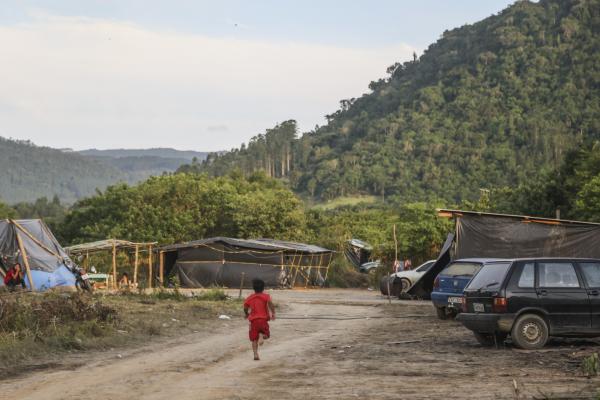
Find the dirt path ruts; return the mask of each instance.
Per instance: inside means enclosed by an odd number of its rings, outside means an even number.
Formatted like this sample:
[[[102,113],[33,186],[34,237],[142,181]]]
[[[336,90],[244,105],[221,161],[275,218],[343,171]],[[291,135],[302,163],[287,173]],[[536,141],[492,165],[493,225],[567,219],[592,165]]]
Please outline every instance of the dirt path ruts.
[[[201,333],[185,337],[187,343],[178,343],[128,355],[124,353],[122,360],[116,357],[92,362],[73,371],[39,372],[20,379],[0,383],[0,399],[142,399],[221,399],[247,395],[265,384],[259,379],[255,379],[263,369],[288,359],[307,357],[309,350],[314,349],[317,343],[334,341],[339,337],[381,322],[364,319],[338,320],[315,320],[293,319],[282,319],[272,323],[272,340],[261,349],[262,361],[253,361],[247,338],[247,324],[244,320],[214,321],[218,325],[227,324],[226,329],[218,329],[224,333],[214,334]],[[301,317],[305,315],[321,315],[357,318],[380,315],[379,309],[368,304],[363,306],[325,305],[314,304],[310,299],[302,302],[285,301],[285,311],[282,316]]]
[[[596,398],[600,390],[600,380],[584,378],[578,368],[582,356],[600,351],[599,341],[554,341],[542,352],[527,353],[516,351],[509,345],[500,349],[487,349],[476,344],[471,333],[454,321],[438,321],[429,302],[395,302],[391,307],[377,293],[353,290],[322,290],[318,291],[276,291],[272,293],[276,301],[282,305],[280,316],[300,318],[305,316],[332,317],[327,319],[281,319],[271,324],[273,337],[261,350],[262,361],[253,362],[247,338],[247,324],[241,318],[228,321],[215,320],[213,331],[183,337],[123,353],[123,359],[116,358],[117,351],[106,354],[90,354],[90,364],[73,370],[43,371],[0,383],[0,399],[100,399],[104,400],[137,399],[296,399],[300,400],[352,398],[371,399],[515,399],[544,398],[563,399]],[[516,381],[519,397],[513,388]]]

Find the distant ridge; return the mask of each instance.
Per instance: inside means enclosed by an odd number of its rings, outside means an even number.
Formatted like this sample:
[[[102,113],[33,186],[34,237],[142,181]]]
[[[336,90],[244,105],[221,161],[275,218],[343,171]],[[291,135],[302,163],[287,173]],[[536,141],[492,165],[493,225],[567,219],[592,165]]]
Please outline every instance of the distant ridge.
[[[86,156],[101,156],[118,158],[127,157],[139,157],[148,156],[166,158],[179,158],[191,161],[194,157],[200,160],[204,160],[207,156],[209,152],[189,151],[178,150],[171,148],[152,148],[148,149],[108,149],[104,150],[94,149],[89,149],[76,152]]]
[[[0,200],[12,204],[19,202],[31,202],[42,197],[52,198],[56,196],[64,203],[69,204],[120,182],[134,184],[154,175],[173,172],[181,165],[190,162],[196,157],[199,161],[205,159],[208,152],[182,151],[168,148],[144,149],[85,150],[80,152],[69,149],[55,149],[36,145],[29,141],[14,140],[0,137],[0,167],[2,171],[0,175]]]

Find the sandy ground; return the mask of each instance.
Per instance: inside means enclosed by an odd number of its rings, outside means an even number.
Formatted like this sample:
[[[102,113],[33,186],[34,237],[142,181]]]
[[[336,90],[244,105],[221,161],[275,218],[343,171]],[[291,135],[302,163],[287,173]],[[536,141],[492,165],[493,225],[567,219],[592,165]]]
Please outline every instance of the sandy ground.
[[[438,321],[429,302],[414,302],[394,300],[391,306],[377,293],[364,290],[309,290],[305,291],[273,291],[272,295],[278,304],[280,319],[271,323],[272,337],[261,349],[261,361],[253,361],[247,337],[247,322],[240,318],[225,321],[216,319],[210,331],[193,334],[127,351],[119,350],[85,355],[86,365],[65,363],[52,370],[33,372],[15,379],[0,381],[0,399],[115,399],[333,399],[352,398],[375,399],[437,399],[596,398],[600,390],[600,380],[583,377],[578,367],[583,356],[600,350],[597,341],[553,341],[546,349],[536,352],[517,351],[509,345],[500,349],[487,349],[477,345],[470,332],[454,321]]]

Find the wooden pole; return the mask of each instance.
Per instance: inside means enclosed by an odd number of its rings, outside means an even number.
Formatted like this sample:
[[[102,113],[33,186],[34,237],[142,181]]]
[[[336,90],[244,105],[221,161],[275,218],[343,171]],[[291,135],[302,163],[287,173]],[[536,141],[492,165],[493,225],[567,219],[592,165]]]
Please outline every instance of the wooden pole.
[[[395,259],[394,266],[398,260],[398,244],[396,232],[396,224],[394,224],[393,227],[393,237],[395,245]]]
[[[161,251],[159,253],[159,279],[161,287],[164,287],[164,253],[165,252]]]
[[[149,245],[148,248],[148,259],[149,271],[149,275],[148,288],[152,288],[153,273],[152,269],[152,245]]]
[[[134,274],[133,278],[134,286],[137,287],[138,277],[139,254],[139,245],[136,244],[135,247],[134,266]]]
[[[241,277],[241,281],[240,285],[239,294],[238,298],[241,299],[242,297],[242,291],[244,283],[245,275],[244,271],[243,273],[242,271]]]
[[[117,281],[117,275],[116,256],[116,243],[113,239],[112,254],[112,266],[113,284],[113,288],[116,289],[118,288]]]
[[[30,286],[30,290],[35,291],[36,289],[32,279],[29,262],[27,254],[23,245],[22,238],[21,240],[20,234],[17,230],[15,233],[16,233],[19,248],[22,256],[23,262],[25,266],[26,272]]]

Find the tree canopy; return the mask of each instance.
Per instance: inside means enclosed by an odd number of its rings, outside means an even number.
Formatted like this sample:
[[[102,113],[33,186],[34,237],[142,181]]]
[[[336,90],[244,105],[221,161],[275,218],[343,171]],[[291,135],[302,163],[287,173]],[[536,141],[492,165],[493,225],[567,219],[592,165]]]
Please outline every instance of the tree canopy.
[[[339,110],[327,116],[328,124],[294,139],[294,121],[287,121],[254,138],[248,145],[227,153],[213,154],[205,163],[198,163],[191,169],[219,176],[237,169],[250,173],[260,169],[275,177],[286,177],[295,191],[324,199],[359,193],[400,196],[406,201],[420,201],[440,198],[455,202],[478,199],[479,190],[518,185],[529,181],[533,175],[558,168],[570,150],[600,139],[600,0],[542,0],[538,2],[519,1],[498,14],[474,24],[447,31],[417,59],[389,66],[387,77],[370,83],[370,92],[360,97],[341,101]]]

